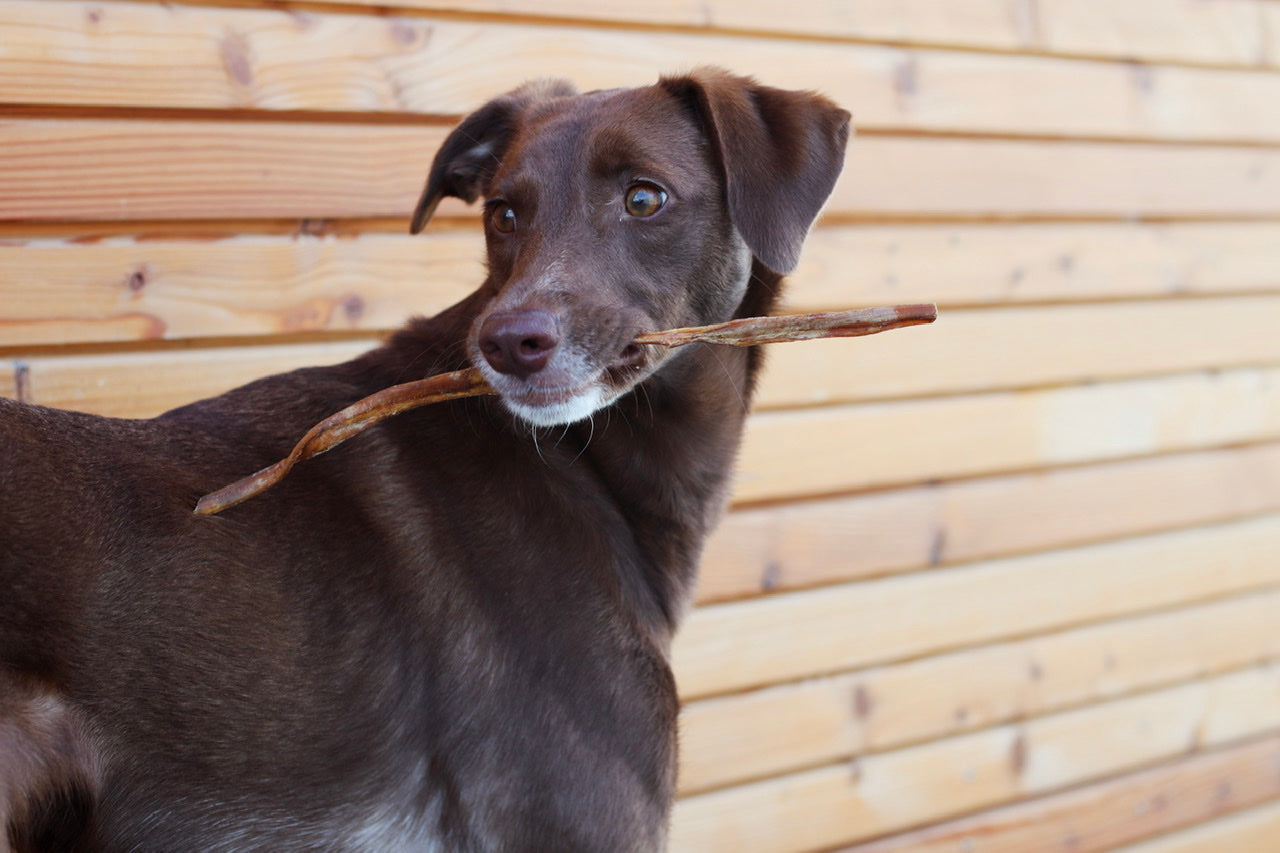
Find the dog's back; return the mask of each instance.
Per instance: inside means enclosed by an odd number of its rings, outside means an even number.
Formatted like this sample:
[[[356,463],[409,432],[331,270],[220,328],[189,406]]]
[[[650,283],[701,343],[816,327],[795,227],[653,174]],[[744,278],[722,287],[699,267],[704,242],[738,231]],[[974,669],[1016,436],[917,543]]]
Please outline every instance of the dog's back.
[[[518,90],[471,116],[439,154],[415,224],[422,225],[440,195],[490,196],[490,276],[476,294],[435,318],[415,322],[379,349],[349,364],[276,376],[147,421],[115,421],[0,401],[0,817],[16,850],[476,849],[635,850],[661,848],[674,789],[676,692],[667,660],[669,641],[691,588],[702,539],[720,511],[758,360],[750,353],[696,348],[662,359],[624,346],[642,326],[681,325],[767,311],[773,301],[784,268],[839,170],[847,116],[817,97],[764,89],[745,79],[715,74],[666,81],[652,89],[573,96],[557,86]],[[388,384],[484,361],[501,393],[405,413],[297,470],[269,494],[209,519],[191,514],[197,497],[281,457],[311,424]],[[748,119],[779,133],[805,159],[808,201],[786,201],[765,247],[732,198],[741,170],[717,135],[745,136]],[[626,207],[582,207],[585,226],[545,216],[562,198],[592,199],[604,178],[581,176],[582,163],[559,163],[564,175],[545,175],[545,158],[574,134],[598,128],[597,167],[644,141],[652,123],[665,135],[647,144],[647,174],[625,178]],[[601,359],[584,391],[547,385]],[[673,218],[646,220],[669,201]]]

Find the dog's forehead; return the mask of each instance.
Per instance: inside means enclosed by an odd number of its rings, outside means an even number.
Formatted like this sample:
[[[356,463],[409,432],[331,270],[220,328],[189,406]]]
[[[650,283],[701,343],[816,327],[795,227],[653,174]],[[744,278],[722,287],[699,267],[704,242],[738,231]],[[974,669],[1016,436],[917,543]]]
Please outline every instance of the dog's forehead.
[[[530,116],[536,122],[556,122],[573,121],[588,126],[639,118],[680,120],[684,113],[680,103],[669,91],[657,84],[643,87],[604,89],[550,98],[540,101]]]
[[[523,117],[517,145],[512,148],[532,160],[541,160],[543,155],[564,159],[570,151],[577,165],[584,166],[602,161],[656,161],[678,159],[682,151],[692,152],[705,146],[705,140],[693,112],[660,85],[641,88],[601,90],[550,99],[539,103]]]

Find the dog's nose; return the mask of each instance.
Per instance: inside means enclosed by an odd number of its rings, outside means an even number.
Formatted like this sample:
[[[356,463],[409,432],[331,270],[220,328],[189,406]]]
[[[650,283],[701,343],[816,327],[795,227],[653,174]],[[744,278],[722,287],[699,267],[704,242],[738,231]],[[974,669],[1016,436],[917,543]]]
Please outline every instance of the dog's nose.
[[[486,361],[498,372],[523,379],[543,369],[550,359],[560,340],[558,321],[554,315],[539,309],[513,312],[495,313],[483,321],[479,335],[479,347]]]

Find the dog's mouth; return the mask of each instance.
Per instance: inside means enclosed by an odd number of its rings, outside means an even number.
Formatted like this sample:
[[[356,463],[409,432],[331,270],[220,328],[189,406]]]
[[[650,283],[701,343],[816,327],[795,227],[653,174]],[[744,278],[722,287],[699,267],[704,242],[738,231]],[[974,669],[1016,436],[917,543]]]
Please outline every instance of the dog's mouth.
[[[657,348],[628,343],[613,359],[602,365],[583,351],[567,345],[552,358],[544,368],[523,377],[498,371],[481,356],[474,361],[510,412],[531,425],[539,427],[563,426],[584,420],[618,400],[651,374],[662,360]]]

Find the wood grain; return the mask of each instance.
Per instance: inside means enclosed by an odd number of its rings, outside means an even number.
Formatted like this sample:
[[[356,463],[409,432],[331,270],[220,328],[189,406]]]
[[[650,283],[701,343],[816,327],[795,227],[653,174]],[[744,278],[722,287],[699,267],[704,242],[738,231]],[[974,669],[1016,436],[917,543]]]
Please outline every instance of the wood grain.
[[[26,377],[26,399],[34,403],[116,417],[149,417],[204,397],[216,395],[263,376],[309,366],[340,363],[354,357],[378,344],[375,338],[325,343],[166,351],[162,353],[124,353],[96,356],[39,356],[20,361]]]
[[[571,78],[584,90],[653,83],[660,74],[690,67],[689,59],[744,71],[767,68],[772,86],[810,89],[818,80],[827,94],[856,111],[858,127],[942,131],[1177,140],[1280,141],[1280,115],[1253,105],[1280,100],[1280,77],[1266,73],[1071,61],[1052,58],[724,36],[448,20],[118,3],[49,3],[44,0],[10,0],[0,8],[0,42],[13,46],[0,60],[0,100],[23,103],[124,107],[384,112],[453,115],[464,113],[531,76]],[[1055,9],[1069,33],[1077,17]],[[1138,16],[1109,17],[1122,28]]]
[[[121,342],[272,334],[284,336],[320,330],[389,330],[414,313],[433,313],[476,287],[483,277],[483,245],[478,228],[431,228],[424,236],[360,231],[336,235],[211,233],[199,238],[180,236],[190,225],[175,225],[173,232],[101,237],[90,233],[55,239],[13,237],[0,242],[0,346]],[[788,279],[787,309],[801,311],[933,300],[947,308],[1280,291],[1280,222],[1231,222],[1227,223],[1111,224],[855,225],[819,227],[809,236],[798,272]],[[957,330],[950,312],[928,335],[931,346]],[[1176,340],[1156,341],[1155,351],[1167,353]],[[1171,316],[1178,308],[1153,305],[1151,310]],[[1215,346],[1229,345],[1234,335],[1221,335]],[[1124,335],[1145,334],[1142,321]],[[830,384],[819,371],[817,388]],[[1207,323],[1200,333],[1220,332]]]
[[[878,754],[808,772],[687,798],[678,802],[673,819],[672,850],[785,851],[843,844],[1082,784],[1244,738],[1265,736],[1280,725],[1280,669],[1259,667],[888,753]]]
[[[1043,43],[1048,49],[1106,55],[1127,58],[1146,58],[1209,63],[1275,66],[1280,60],[1274,40],[1276,20],[1274,3],[1248,0],[1204,4],[1190,0],[1142,0],[1117,4],[1101,0],[1039,0],[1038,19],[1043,28]]]
[[[51,119],[0,119],[0,220],[35,221],[43,220],[222,219],[408,216],[423,183],[430,160],[444,136],[445,128],[274,123],[227,123],[190,121]]]
[[[905,301],[934,301],[942,306],[1061,302],[1280,290],[1280,222],[1168,223],[1052,223],[957,225],[867,225],[818,227],[811,235],[785,295],[799,310]]]
[[[1233,853],[1269,853],[1275,849],[1276,839],[1280,837],[1280,802],[1271,802],[1252,809],[1144,843],[1123,848],[1119,853],[1218,853],[1229,850]]]
[[[1170,760],[1157,766],[1065,792],[1034,799],[919,830],[845,848],[845,853],[953,853],[970,848],[981,853],[1060,853],[1065,849],[1087,853],[1117,850],[1120,845],[1226,814],[1280,797],[1280,775],[1274,771],[1280,756],[1280,738],[1270,737]],[[1233,828],[1254,816],[1255,812],[1241,812],[1238,816],[1207,824],[1203,829],[1230,839]],[[1236,847],[1229,844],[1205,848],[1205,853],[1230,850],[1242,853],[1265,853],[1269,848]],[[1156,850],[1123,848],[1129,853],[1164,853],[1159,846],[1180,836],[1152,842]],[[1277,807],[1270,805],[1259,811],[1269,819]]]
[[[1083,386],[847,406],[805,411],[762,413],[749,421],[734,490],[735,501],[750,502],[918,483],[935,476],[964,477],[1206,448],[1231,443],[1268,441],[1280,437],[1280,381],[1275,370],[1240,369],[1210,374],[1193,374]],[[25,359],[30,399],[41,404],[124,417],[146,417],[278,370],[343,360],[375,344],[373,339],[330,344],[215,350],[87,356],[40,356]]]
[[[1277,54],[1267,35],[1276,31],[1269,0],[1218,0],[1210,4],[1191,0],[1142,0],[1120,4],[1103,0],[1040,0],[1032,6],[1011,0],[974,0],[961,4],[912,0],[884,3],[877,0],[847,0],[838,4],[809,0],[788,4],[785,16],[778,14],[777,5],[757,0],[653,0],[646,2],[591,3],[586,0],[543,0],[534,10],[507,0],[317,0],[326,3],[493,14],[521,14],[616,23],[744,30],[775,35],[796,35],[927,44],[1010,51],[1028,50],[1155,61],[1251,66],[1277,63]]]
[[[1262,445],[1162,456],[873,492],[849,497],[740,509],[728,515],[711,537],[703,557],[698,587],[698,600],[708,602],[900,573],[925,567],[1037,551],[1280,510],[1280,445]]]
[[[1189,370],[1280,363],[1280,295],[1218,300],[1205,299],[986,310],[947,310],[935,325],[866,341],[832,340],[803,346],[771,348],[758,400],[761,409],[786,408],[899,397],[924,396],[1102,381]]]
[[[436,313],[476,289],[483,277],[483,246],[477,233],[444,229],[419,238],[385,234],[365,234],[352,238],[249,236],[214,239],[137,240],[118,238],[85,243],[76,240],[0,242],[0,267],[8,271],[0,281],[0,346],[105,343],[274,335],[282,337],[320,331],[386,331],[401,326],[410,315]]]
[[[682,695],[687,699],[732,692],[981,644],[1240,593],[1280,583],[1280,567],[1273,557],[1280,545],[1280,518],[1272,515],[1207,527],[1188,529],[1081,547],[981,562],[968,566],[784,594],[694,609],[674,641],[673,664]]]
[[[932,477],[966,477],[1206,448],[1233,443],[1280,439],[1280,381],[1275,369],[1243,369],[1091,385],[760,414],[749,421],[734,489],[735,500],[743,503],[924,482]],[[24,359],[30,399],[41,404],[124,417],[146,417],[278,370],[344,360],[375,344],[372,339],[330,344],[122,354],[102,356],[39,356]]]
[[[737,470],[734,495],[741,502],[815,496],[929,481],[1204,448],[1218,445],[1272,440],[1280,436],[1280,375],[1275,368],[1244,369],[1055,388],[763,413],[749,421]]]
[[[406,217],[419,194],[427,166],[448,129],[379,125],[14,118],[0,121],[0,221]],[[1280,149],[1033,141],[865,137],[852,144],[845,170],[826,209],[834,216],[991,217],[1046,216],[1131,217],[1280,216]],[[467,208],[453,202],[440,208],[440,216],[458,216]]]
[[[1231,216],[1274,217],[1280,209],[1280,154],[1269,149],[1108,144],[1072,141],[1029,142],[997,140],[864,137],[851,145],[846,169],[828,209],[832,213],[867,216],[897,215],[915,217],[942,216],[1001,217],[1032,213],[1062,217],[1153,216],[1186,217]]]
[[[839,676],[808,680],[687,704],[682,712],[680,790],[686,794],[779,775],[850,758],[1020,720],[1280,658],[1280,640],[1270,628],[1280,607],[1280,590],[1271,589],[1236,598],[946,654]]]

